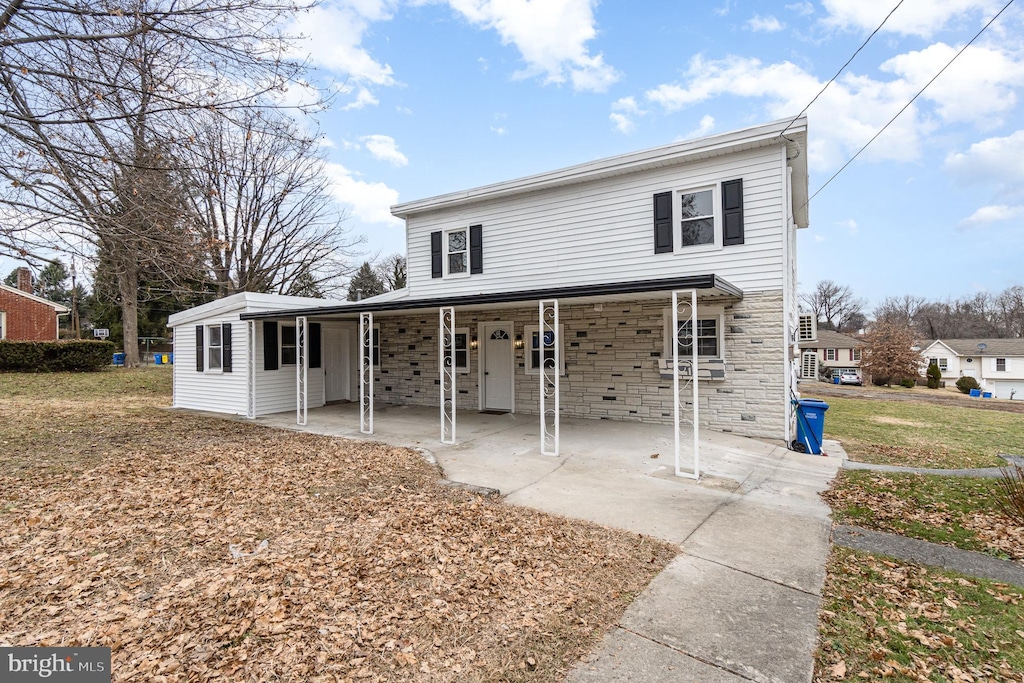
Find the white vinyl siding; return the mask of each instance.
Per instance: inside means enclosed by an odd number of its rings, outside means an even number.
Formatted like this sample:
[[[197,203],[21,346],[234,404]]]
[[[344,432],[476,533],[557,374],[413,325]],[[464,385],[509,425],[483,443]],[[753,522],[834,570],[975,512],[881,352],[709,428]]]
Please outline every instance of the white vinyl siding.
[[[783,248],[785,216],[783,194],[785,168],[781,148],[764,148],[665,168],[608,177],[584,183],[415,215],[407,220],[410,294],[416,298],[678,277],[713,273],[746,291],[777,290],[783,287]],[[744,244],[708,250],[655,254],[653,240],[653,196],[658,192],[713,186],[742,177],[744,189]],[[430,232],[470,223],[483,225],[485,272],[464,281],[430,278]]]
[[[239,320],[238,313],[233,313],[188,324],[183,324],[174,328],[175,363],[173,367],[173,407],[241,415],[246,415],[248,406],[248,389],[247,322]],[[287,366],[275,371],[263,371],[263,346],[262,321],[256,321],[256,414],[260,415],[296,409],[296,365]],[[200,373],[196,371],[196,359],[195,326],[200,325],[206,326],[231,322],[232,356],[232,373]],[[322,367],[308,369],[308,407],[323,406],[324,374]]]

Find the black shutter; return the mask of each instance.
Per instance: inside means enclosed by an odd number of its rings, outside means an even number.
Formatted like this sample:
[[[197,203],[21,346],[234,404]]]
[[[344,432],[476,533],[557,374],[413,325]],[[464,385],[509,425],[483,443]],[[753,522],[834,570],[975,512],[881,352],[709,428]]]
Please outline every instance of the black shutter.
[[[469,230],[470,256],[470,270],[471,274],[483,273],[482,242],[482,225],[470,225]]]
[[[196,325],[196,368],[197,372],[204,372],[204,327],[201,325]]]
[[[723,222],[723,245],[738,245],[744,243],[743,196],[742,179],[722,182]]]
[[[222,331],[222,368],[223,372],[228,373],[232,372],[232,352],[231,323],[225,323],[221,325]]]
[[[665,192],[654,195],[654,253],[673,253],[672,199],[672,192]]]
[[[278,349],[278,323],[265,320],[263,324],[264,348],[264,371],[276,370],[279,368]]]
[[[309,323],[309,350],[310,354],[309,365],[310,368],[321,368],[321,363],[322,350],[321,341],[321,323]]]
[[[431,270],[432,278],[439,278],[443,276],[442,231],[436,231],[431,233],[430,237],[431,243]]]

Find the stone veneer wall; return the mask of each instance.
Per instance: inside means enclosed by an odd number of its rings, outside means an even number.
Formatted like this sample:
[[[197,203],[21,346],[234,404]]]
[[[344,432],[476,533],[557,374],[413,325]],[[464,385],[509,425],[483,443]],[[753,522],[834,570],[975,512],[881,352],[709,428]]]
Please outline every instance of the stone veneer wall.
[[[672,381],[661,376],[657,365],[664,353],[664,313],[669,307],[669,301],[636,303],[608,302],[597,311],[595,305],[560,305],[560,321],[563,325],[566,373],[560,383],[563,416],[672,423]],[[784,392],[785,358],[782,293],[749,293],[741,302],[698,304],[724,311],[725,381],[700,383],[701,425],[719,431],[772,439],[783,439],[787,402]],[[375,373],[375,398],[388,404],[439,405],[438,350],[438,317],[435,309],[421,314],[377,318],[381,332],[381,367]],[[524,335],[525,325],[536,325],[538,312],[536,306],[456,315],[456,328],[469,327],[470,337],[477,336],[477,323],[494,321],[513,322],[515,335]],[[530,414],[538,413],[539,377],[525,374],[524,349],[515,349],[515,412]],[[478,410],[478,351],[470,350],[470,373],[457,375],[458,409]]]

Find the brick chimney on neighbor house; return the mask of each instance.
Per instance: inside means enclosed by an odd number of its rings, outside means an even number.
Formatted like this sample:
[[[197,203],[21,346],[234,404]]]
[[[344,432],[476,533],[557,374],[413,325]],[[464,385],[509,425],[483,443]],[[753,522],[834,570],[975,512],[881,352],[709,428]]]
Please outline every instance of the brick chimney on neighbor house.
[[[19,290],[31,294],[33,293],[32,280],[31,271],[26,267],[19,267],[17,273],[17,286]]]

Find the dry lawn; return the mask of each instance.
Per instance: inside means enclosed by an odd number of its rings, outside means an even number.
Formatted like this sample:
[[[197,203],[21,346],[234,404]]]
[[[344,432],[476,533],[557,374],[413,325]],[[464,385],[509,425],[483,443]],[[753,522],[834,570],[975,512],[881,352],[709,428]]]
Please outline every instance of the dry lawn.
[[[439,471],[410,450],[265,429],[247,424],[161,410],[169,401],[166,369],[87,376],[0,376],[0,645],[112,646],[114,680],[159,681],[399,681],[556,681],[585,653],[678,549],[654,540],[507,505],[438,486]]]

